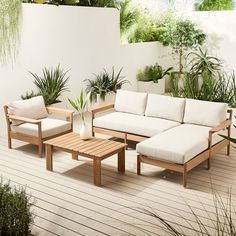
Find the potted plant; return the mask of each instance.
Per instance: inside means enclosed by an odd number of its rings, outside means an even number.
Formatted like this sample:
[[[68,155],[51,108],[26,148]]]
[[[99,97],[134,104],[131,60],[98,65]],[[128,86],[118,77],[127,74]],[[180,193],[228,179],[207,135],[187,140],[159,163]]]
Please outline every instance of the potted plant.
[[[85,118],[84,115],[89,98],[91,94],[92,93],[88,93],[86,97],[83,89],[81,89],[79,97],[76,98],[72,100],[73,99],[68,98],[68,100],[70,104],[78,113],[82,121],[82,125],[79,132],[80,136],[81,139],[86,140],[90,138],[91,136],[88,128],[85,122]]]
[[[165,92],[165,76],[170,74],[170,72],[173,68],[174,67],[170,67],[166,69],[163,69],[163,67],[156,63],[155,65],[147,66],[143,69],[138,71],[137,75],[138,85],[138,90],[141,92],[146,92],[153,93],[164,94]]]
[[[126,83],[128,83],[128,81],[124,79],[124,76],[121,76],[122,69],[122,67],[116,75],[115,71],[113,66],[111,73],[108,73],[105,69],[99,74],[95,75],[95,79],[87,79],[87,85],[86,92],[91,94],[90,95],[90,102],[93,103],[97,103],[98,105],[105,101],[105,99],[109,96],[107,95],[112,95],[112,98],[110,98],[110,101],[106,100],[108,101],[106,102],[114,102],[115,98],[115,94],[117,90],[122,88],[122,86]]]
[[[3,179],[0,182],[0,235],[10,235],[15,236],[19,235],[24,236],[28,236],[32,235],[31,232],[31,227],[33,223],[34,216],[31,210],[31,206],[34,204],[30,196],[26,194],[25,188],[11,188],[10,183],[3,183]]]
[[[59,99],[63,92],[68,91],[69,91],[68,86],[69,76],[67,76],[68,71],[65,71],[58,65],[55,69],[51,68],[50,69],[46,68],[43,69],[43,74],[44,75],[40,76],[35,73],[30,72],[30,73],[34,78],[34,83],[36,86],[38,90],[37,92],[31,91],[30,93],[26,91],[26,94],[21,96],[22,99],[26,99],[35,96],[42,95],[46,106],[61,102]]]

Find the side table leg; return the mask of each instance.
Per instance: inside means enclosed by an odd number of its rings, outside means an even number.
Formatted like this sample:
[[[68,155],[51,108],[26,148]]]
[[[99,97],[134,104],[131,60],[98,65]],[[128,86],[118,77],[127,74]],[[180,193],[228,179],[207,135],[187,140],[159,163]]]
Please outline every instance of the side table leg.
[[[46,169],[50,171],[53,171],[53,158],[52,153],[53,155],[53,149],[52,145],[46,144]]]
[[[125,152],[126,148],[121,148],[123,149],[119,152],[118,153],[118,171],[121,172],[125,172]]]
[[[98,186],[101,186],[101,160],[98,158],[94,158],[93,161],[93,172],[94,180],[94,184]]]

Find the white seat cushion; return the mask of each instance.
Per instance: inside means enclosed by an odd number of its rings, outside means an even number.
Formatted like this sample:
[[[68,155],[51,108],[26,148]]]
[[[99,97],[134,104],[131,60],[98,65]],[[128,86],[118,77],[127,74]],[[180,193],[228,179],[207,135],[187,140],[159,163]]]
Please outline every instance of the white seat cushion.
[[[208,148],[208,138],[210,127],[202,126],[187,124],[183,124],[178,126],[146,140],[138,144],[136,148],[138,153],[156,159],[174,163],[183,164],[202,152]],[[215,134],[213,137],[213,144],[215,144],[223,139],[219,135]]]
[[[194,124],[207,126],[212,127],[214,127],[218,125],[222,122],[226,120],[227,116],[227,112],[228,106],[226,103],[220,103],[214,102],[202,101],[190,99],[186,99],[186,103],[184,119],[184,123]]]
[[[71,123],[63,120],[48,118],[43,118],[45,119],[41,119],[42,129],[42,137],[44,138],[52,136],[63,132],[68,131],[71,129]],[[38,136],[38,126],[34,124],[25,123],[17,126],[11,125],[12,131],[28,135],[34,136]]]
[[[175,121],[179,122],[183,122],[184,113],[185,105],[185,99],[161,95],[153,94],[148,94],[147,106],[146,108],[145,115],[151,117],[156,117]]]
[[[39,96],[24,100],[20,100],[11,102],[8,104],[9,110],[9,114],[13,115],[18,116],[35,119],[41,119],[47,117],[48,115],[44,102],[44,100],[42,96]],[[13,121],[12,124],[14,125],[18,125],[22,123],[23,122],[17,121]]]
[[[147,93],[143,93],[130,91],[122,90],[117,90],[116,98],[115,103],[115,110],[119,112],[132,113],[130,114],[144,115],[146,107],[147,97]]]
[[[180,125],[180,123],[172,121],[156,118],[142,116],[131,114],[119,112],[114,112],[94,119],[94,126],[97,127],[113,130],[129,133],[139,135],[150,137],[164,131],[174,127]]]

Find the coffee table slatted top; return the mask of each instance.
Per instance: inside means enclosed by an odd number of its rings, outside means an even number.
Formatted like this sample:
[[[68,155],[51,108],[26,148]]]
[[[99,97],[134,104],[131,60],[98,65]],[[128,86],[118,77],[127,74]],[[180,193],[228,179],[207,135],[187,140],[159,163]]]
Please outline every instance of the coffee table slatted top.
[[[110,140],[98,138],[94,138],[94,137],[87,140],[83,140],[79,138],[79,134],[73,132],[46,141],[45,144],[51,145],[56,149],[64,149],[65,151],[76,152],[79,154],[77,155],[87,156],[91,158],[96,157],[106,158],[106,157],[111,155],[113,152],[117,153],[117,150],[120,149],[124,148],[127,146],[126,144]]]

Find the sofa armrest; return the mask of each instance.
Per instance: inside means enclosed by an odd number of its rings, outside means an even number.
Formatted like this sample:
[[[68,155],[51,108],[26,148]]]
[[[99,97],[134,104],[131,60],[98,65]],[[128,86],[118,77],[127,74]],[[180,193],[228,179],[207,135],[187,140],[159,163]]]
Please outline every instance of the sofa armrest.
[[[223,122],[217,126],[212,128],[212,129],[208,132],[212,134],[220,131],[224,129],[229,127],[230,125],[231,127],[232,121],[231,120],[227,120]]]
[[[59,108],[53,107],[46,107],[46,108],[48,112],[48,113],[52,113],[64,115],[67,117],[69,117],[69,122],[73,123],[73,117],[74,111],[72,110]]]
[[[20,121],[24,123],[29,123],[39,125],[37,124],[41,124],[41,121],[39,120],[28,118],[19,116],[9,115],[8,114],[8,118],[12,120]]]
[[[97,107],[93,109],[91,109],[92,114],[94,114],[104,111],[114,108],[114,104],[108,104],[104,105]]]

